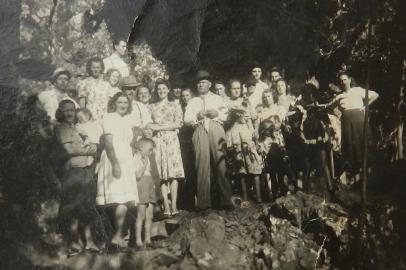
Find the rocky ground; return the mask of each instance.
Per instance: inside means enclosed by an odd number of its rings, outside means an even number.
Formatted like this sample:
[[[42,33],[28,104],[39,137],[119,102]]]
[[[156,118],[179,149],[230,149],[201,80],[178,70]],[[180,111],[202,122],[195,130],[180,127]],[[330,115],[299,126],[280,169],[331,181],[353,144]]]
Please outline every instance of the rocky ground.
[[[2,250],[2,254],[8,257],[9,264],[4,269],[143,269],[283,269],[350,269],[355,265],[355,261],[351,261],[351,253],[350,242],[356,240],[350,230],[357,225],[349,213],[337,204],[327,203],[318,196],[299,193],[280,198],[274,203],[258,205],[253,205],[249,208],[228,212],[223,211],[189,212],[182,212],[180,216],[163,223],[168,237],[161,237],[156,240],[157,248],[140,251],[131,250],[115,255],[103,255],[83,253],[67,259],[57,248],[51,252],[44,253],[41,249],[26,246],[12,245]],[[10,254],[13,249],[18,254]]]

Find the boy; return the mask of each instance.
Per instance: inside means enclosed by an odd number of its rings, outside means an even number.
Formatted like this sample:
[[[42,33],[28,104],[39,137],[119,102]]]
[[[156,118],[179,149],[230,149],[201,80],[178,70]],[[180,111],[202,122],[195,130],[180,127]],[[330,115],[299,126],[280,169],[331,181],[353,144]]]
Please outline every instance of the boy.
[[[154,151],[155,143],[150,139],[146,138],[142,138],[133,145],[135,153],[134,154],[134,161],[138,192],[139,194],[139,202],[135,227],[136,235],[136,244],[137,248],[142,248],[144,244],[151,245],[151,235],[153,216],[154,205],[156,201],[155,183],[151,174],[150,157]],[[142,240],[142,234],[143,224],[145,233],[144,242]]]

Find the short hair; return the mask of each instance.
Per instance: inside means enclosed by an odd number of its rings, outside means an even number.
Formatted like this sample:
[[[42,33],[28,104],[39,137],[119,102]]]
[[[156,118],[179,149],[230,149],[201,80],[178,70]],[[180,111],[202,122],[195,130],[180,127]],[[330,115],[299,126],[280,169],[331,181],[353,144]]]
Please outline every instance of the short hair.
[[[112,42],[113,46],[113,49],[116,50],[115,47],[115,46],[119,45],[121,41],[125,42],[127,45],[127,40],[125,38],[121,37],[117,37],[115,38],[114,38]]]
[[[351,77],[347,71],[339,71],[337,75],[337,79],[338,79],[342,76],[347,76],[348,78],[352,78]]]
[[[265,103],[265,99],[264,97],[266,93],[270,93],[272,97],[274,103],[275,103],[275,99],[273,91],[270,89],[265,89],[262,94],[262,101],[263,105]]]
[[[281,76],[282,74],[280,68],[276,67],[272,67],[269,72],[270,73],[274,72],[278,72]]]
[[[86,65],[86,70],[89,75],[91,74],[91,67],[93,63],[100,63],[102,68],[102,73],[103,73],[105,68],[104,63],[102,59],[98,57],[94,57],[89,59]]]
[[[93,117],[93,115],[91,111],[87,108],[80,108],[76,110],[76,114],[81,113],[83,113],[88,115],[90,120],[94,120]]]
[[[121,72],[117,69],[115,68],[111,68],[107,70],[104,76],[104,80],[107,81],[109,81],[111,76],[113,72],[118,72],[119,74],[119,83],[121,82],[122,76]]]
[[[129,106],[128,107],[126,114],[130,114],[132,111],[132,106],[129,97],[123,92],[118,92],[109,100],[108,105],[108,113],[111,113],[116,111],[116,101],[121,97],[125,97],[128,101]]]
[[[71,104],[75,107],[76,107],[75,103],[71,100],[69,99],[65,99],[61,101],[60,101],[58,105],[58,107],[55,113],[55,118],[58,122],[63,123],[65,120],[64,113],[63,115],[62,107],[66,105],[67,104]],[[74,122],[77,123],[77,119],[76,110],[75,112],[75,118]]]
[[[236,78],[231,78],[228,82],[228,83],[231,89],[231,84],[235,82],[241,83],[240,84],[241,89],[242,87],[242,81],[240,79]]]
[[[144,137],[139,138],[141,139],[135,138],[134,137],[131,143],[131,145],[134,149],[139,150],[141,150],[141,147],[147,144],[151,144],[154,149],[156,146],[155,142],[152,139]]]

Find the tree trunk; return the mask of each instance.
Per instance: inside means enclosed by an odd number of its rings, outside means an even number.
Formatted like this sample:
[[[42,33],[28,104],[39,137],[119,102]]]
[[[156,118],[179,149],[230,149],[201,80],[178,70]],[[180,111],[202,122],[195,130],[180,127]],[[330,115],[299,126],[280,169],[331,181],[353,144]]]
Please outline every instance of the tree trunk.
[[[404,117],[402,114],[402,107],[405,106],[404,101],[404,96],[406,77],[406,59],[403,59],[401,69],[402,74],[401,77],[401,81],[398,99],[398,102],[396,110],[397,112],[397,122],[395,138],[396,152],[396,160],[400,160],[403,159],[403,125]]]

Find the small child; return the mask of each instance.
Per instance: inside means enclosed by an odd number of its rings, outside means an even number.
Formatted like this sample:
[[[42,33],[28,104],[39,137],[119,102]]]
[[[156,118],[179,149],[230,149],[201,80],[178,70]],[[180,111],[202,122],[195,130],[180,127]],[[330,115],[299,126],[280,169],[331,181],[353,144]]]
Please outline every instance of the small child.
[[[102,139],[103,131],[102,127],[100,123],[94,120],[91,113],[89,109],[85,108],[81,108],[77,110],[78,123],[76,128],[83,140],[85,145],[92,143],[102,145],[101,137]],[[93,157],[89,156],[89,165],[93,163],[94,159]],[[96,157],[96,161],[98,161],[100,157],[99,153]],[[100,146],[99,149],[104,148]]]
[[[144,243],[151,246],[151,236],[153,216],[154,206],[156,203],[156,196],[154,179],[151,174],[150,157],[154,150],[155,144],[153,140],[146,138],[142,138],[135,143],[133,143],[134,151],[134,161],[138,192],[139,194],[139,203],[137,211],[137,217],[135,225],[136,239],[136,246],[139,248],[143,247]],[[143,224],[144,226],[144,242],[142,240],[142,236]]]
[[[255,143],[253,138],[254,136],[254,128],[247,122],[248,109],[242,106],[240,107],[231,109],[231,117],[233,124],[231,128],[227,131],[226,136],[229,160],[230,171],[236,172],[236,176],[240,180],[243,198],[242,206],[248,205],[248,199],[246,182],[246,178],[249,177],[253,178],[255,183],[256,199],[258,203],[262,202],[260,186],[260,177],[262,170],[262,161],[260,156],[257,152]]]
[[[286,149],[285,139],[281,129],[281,121],[279,115],[273,115],[261,123],[259,130],[259,139],[258,150],[265,158],[266,167],[265,171],[270,174],[270,183],[268,179],[268,185],[272,191],[273,197],[274,199],[280,195],[285,195],[288,191],[287,183],[289,185],[288,177],[291,177],[291,171],[289,158]]]

